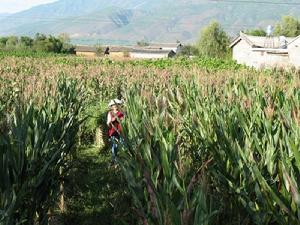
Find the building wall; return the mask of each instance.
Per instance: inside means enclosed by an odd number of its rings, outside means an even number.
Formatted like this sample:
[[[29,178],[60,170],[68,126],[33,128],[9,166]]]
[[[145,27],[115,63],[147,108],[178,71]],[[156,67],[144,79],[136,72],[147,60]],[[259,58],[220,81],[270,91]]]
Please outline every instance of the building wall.
[[[178,48],[179,47],[163,47],[160,49],[164,50],[168,50],[169,51],[174,50],[172,51],[177,52]]]
[[[242,64],[259,69],[263,68],[278,67],[285,67],[290,65],[290,62],[288,54],[276,54],[268,52],[264,50],[253,49],[246,41],[242,40],[240,42],[236,44],[233,48],[233,59],[234,59],[240,64]]]
[[[81,56],[85,56],[92,57],[97,56],[95,52],[82,52],[78,51],[77,50],[76,55]]]
[[[253,66],[249,59],[250,59],[251,51],[251,47],[246,41],[242,40],[240,42],[236,44],[233,48],[233,59],[237,61],[237,63],[242,64],[244,64],[248,66]]]
[[[289,67],[290,65],[290,61],[288,53],[284,54],[274,54],[268,53],[267,56],[267,66],[270,67]]]
[[[164,54],[160,53],[150,53],[130,52],[130,58],[134,58],[149,59],[155,59],[164,58],[168,58],[168,54],[162,53]]]
[[[113,58],[123,58],[124,56],[124,52],[110,52],[109,56]]]
[[[282,54],[268,52],[264,50],[252,50],[250,55],[249,53],[249,60],[247,64],[249,66],[251,66],[258,69],[268,68],[277,67],[286,67],[290,65],[289,57],[288,54],[280,53]]]
[[[288,46],[288,50],[291,64],[296,67],[299,68],[300,68],[300,38],[297,39],[297,40],[292,43]]]
[[[280,54],[276,54],[264,51],[258,51],[258,52],[253,51],[253,53],[255,52],[256,55],[260,55],[261,56],[257,56],[257,60],[254,64],[255,69],[256,68],[261,68],[259,69],[266,68],[283,67],[287,67],[291,64],[290,63],[289,57],[287,53],[285,55],[284,53]]]

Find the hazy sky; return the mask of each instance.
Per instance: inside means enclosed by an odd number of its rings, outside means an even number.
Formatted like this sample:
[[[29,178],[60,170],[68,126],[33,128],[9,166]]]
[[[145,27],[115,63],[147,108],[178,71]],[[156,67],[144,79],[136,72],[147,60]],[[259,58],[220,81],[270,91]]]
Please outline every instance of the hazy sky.
[[[0,0],[0,13],[11,13],[21,11],[40,4],[43,4],[56,1],[57,0]]]

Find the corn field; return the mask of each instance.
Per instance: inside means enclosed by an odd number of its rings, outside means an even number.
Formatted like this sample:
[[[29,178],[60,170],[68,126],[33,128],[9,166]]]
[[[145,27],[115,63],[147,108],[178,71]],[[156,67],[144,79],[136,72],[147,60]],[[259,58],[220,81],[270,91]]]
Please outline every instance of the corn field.
[[[107,101],[117,97],[125,99],[125,119],[122,123],[124,143],[120,146],[119,164],[132,200],[135,214],[139,219],[139,224],[150,225],[165,225],[256,224],[269,225],[300,224],[300,73],[294,70],[286,71],[280,70],[258,71],[237,66],[231,62],[225,67],[221,62],[176,60],[172,61],[143,61],[125,62],[52,56],[36,58],[7,56],[1,59],[0,70],[0,147],[0,224],[47,224],[52,211],[56,208],[62,193],[61,186],[78,148],[95,142],[95,132],[106,123]]]

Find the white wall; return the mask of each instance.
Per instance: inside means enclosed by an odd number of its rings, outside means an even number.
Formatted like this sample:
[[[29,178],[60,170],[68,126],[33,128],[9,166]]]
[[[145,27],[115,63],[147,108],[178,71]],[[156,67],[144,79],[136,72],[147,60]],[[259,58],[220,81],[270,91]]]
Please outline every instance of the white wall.
[[[252,63],[250,63],[249,58],[251,54],[251,48],[247,42],[243,40],[240,41],[240,42],[236,44],[233,48],[233,59],[237,61],[237,63],[242,64],[244,64],[248,66],[252,66]]]
[[[234,59],[240,64],[244,64],[248,66],[253,67],[258,69],[272,67],[285,67],[290,65],[288,54],[274,54],[270,52],[268,52],[268,50],[257,49],[253,49],[246,41],[242,40],[240,42],[236,44],[233,48],[233,59]]]
[[[177,52],[178,48],[179,47],[162,47],[162,50],[167,50],[169,51],[174,50],[172,51]]]
[[[130,57],[133,58],[149,59],[155,59],[164,58],[168,58],[168,54],[166,53],[148,53],[134,52],[130,52]]]
[[[266,66],[269,67],[286,67],[290,66],[289,54],[276,54],[268,53],[266,56]]]
[[[300,38],[299,38],[296,40],[288,46],[288,49],[290,61],[292,65],[298,68],[300,68]]]

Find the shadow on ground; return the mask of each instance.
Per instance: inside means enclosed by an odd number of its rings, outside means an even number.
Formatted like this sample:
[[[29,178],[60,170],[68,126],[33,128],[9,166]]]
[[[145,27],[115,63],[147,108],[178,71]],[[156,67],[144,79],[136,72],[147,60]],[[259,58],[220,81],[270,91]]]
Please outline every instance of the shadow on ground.
[[[128,224],[132,225],[136,224],[131,209],[131,201],[130,197],[126,191],[126,184],[122,177],[121,172],[117,166],[111,164],[111,158],[109,150],[100,150],[96,148],[89,148],[80,150],[74,162],[74,166],[70,173],[66,182],[66,206],[67,210],[62,219],[64,225],[113,225]]]

